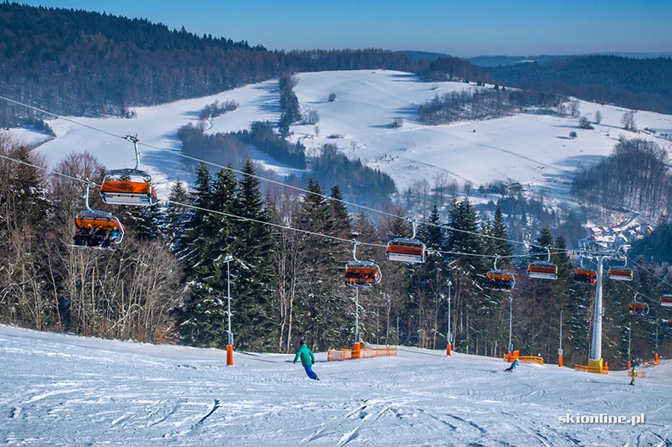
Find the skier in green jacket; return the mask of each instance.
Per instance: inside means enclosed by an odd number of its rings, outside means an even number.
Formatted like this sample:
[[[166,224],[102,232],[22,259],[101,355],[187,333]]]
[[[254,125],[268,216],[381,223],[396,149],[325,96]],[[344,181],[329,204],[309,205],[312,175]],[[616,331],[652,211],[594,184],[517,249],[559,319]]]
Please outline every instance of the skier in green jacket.
[[[319,380],[317,374],[312,370],[312,366],[315,362],[315,359],[313,353],[307,345],[305,341],[301,339],[300,343],[300,347],[297,352],[294,361],[295,364],[300,357],[301,363],[304,368],[306,373],[308,377],[314,380]]]

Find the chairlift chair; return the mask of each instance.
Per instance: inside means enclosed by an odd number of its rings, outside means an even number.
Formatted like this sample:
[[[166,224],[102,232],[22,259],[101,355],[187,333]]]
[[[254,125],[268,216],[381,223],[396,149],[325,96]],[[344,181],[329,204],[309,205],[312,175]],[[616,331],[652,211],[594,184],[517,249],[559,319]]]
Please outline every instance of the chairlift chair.
[[[626,281],[633,281],[633,273],[631,269],[621,268],[610,268],[608,272],[609,279],[613,280]]]
[[[410,263],[424,263],[426,256],[426,248],[423,243],[416,239],[416,223],[414,220],[413,225],[413,234],[411,238],[396,238],[388,242],[386,249],[386,256],[389,261],[398,261]]]
[[[136,166],[132,169],[128,168],[115,170],[111,170],[105,178],[100,189],[100,195],[105,203],[115,205],[144,206],[150,206],[156,204],[158,200],[156,192],[151,182],[151,176],[147,173],[139,169],[139,159],[138,142],[140,141],[137,136],[127,136],[126,139],[134,143],[136,158]]]
[[[631,302],[629,305],[629,313],[632,315],[648,315],[649,311],[649,308],[648,304],[644,303],[636,302]]]
[[[666,307],[672,307],[672,294],[665,294],[661,296],[660,301],[660,305]]]
[[[493,270],[488,271],[486,275],[486,281],[487,287],[492,289],[499,290],[511,290],[515,285],[515,279],[514,275],[510,272],[505,270],[497,269],[497,264],[498,256],[495,257]]]
[[[574,281],[580,283],[588,283],[596,286],[597,273],[596,271],[580,268],[582,269],[574,269]]]
[[[553,264],[550,260],[551,257],[550,252],[550,248],[546,246],[547,254],[547,261],[534,261],[529,264],[527,271],[530,278],[557,280],[557,265]]]
[[[597,276],[597,272],[594,270],[584,268],[584,260],[581,256],[581,263],[580,268],[574,269],[574,281],[578,283],[588,283],[592,285],[596,285]]]
[[[364,287],[380,283],[382,276],[381,270],[377,264],[371,261],[359,261],[356,257],[356,248],[359,243],[355,241],[353,251],[353,261],[348,262],[346,265],[346,270],[344,279],[346,285],[357,287]]]
[[[638,293],[636,293],[635,296],[629,305],[629,313],[632,315],[648,315],[649,311],[649,307],[647,303],[641,302],[637,300]]]
[[[80,211],[75,218],[75,223],[78,231],[88,229],[92,231],[99,228],[104,232],[117,231],[118,235],[113,241],[109,248],[113,248],[122,242],[124,235],[124,225],[112,213],[99,210],[92,210],[89,205],[89,190],[93,184],[87,181],[86,188],[87,186],[85,198],[86,210]],[[97,244],[91,244],[90,242],[95,235],[89,234],[86,240],[77,240],[76,236],[74,246],[78,247],[97,248],[107,248],[102,246],[102,240]],[[87,242],[85,243],[77,243],[79,242]]]
[[[626,281],[633,281],[633,271],[627,267],[628,259],[624,254],[621,259],[625,262],[622,267],[618,267],[610,268],[608,272],[609,279],[613,280]]]

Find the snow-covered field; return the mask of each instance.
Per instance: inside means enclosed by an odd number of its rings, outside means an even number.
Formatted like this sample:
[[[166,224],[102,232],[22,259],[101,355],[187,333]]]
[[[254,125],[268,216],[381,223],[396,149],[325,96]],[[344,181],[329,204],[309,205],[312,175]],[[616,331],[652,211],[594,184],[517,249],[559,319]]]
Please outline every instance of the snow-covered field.
[[[625,109],[581,101],[580,112],[592,120],[599,109],[603,121],[592,130],[577,129],[578,119],[526,113],[499,119],[438,126],[424,126],[417,121],[417,107],[437,95],[476,86],[455,82],[423,83],[413,74],[381,70],[361,70],[296,74],[299,82],[295,89],[304,113],[315,109],[321,120],[315,125],[293,125],[293,140],[301,140],[311,154],[325,143],[336,144],[347,156],[358,157],[370,166],[379,168],[393,177],[400,191],[423,179],[431,183],[437,175],[445,175],[448,180],[469,181],[476,185],[496,180],[510,180],[548,190],[551,195],[562,196],[571,175],[577,166],[591,164],[610,153],[620,134],[650,138],[669,149],[671,142],[660,137],[660,133],[672,134],[672,116],[640,111],[635,116],[637,127],[656,130],[657,136],[622,131],[620,122]],[[138,133],[146,144],[180,151],[180,143],[175,136],[178,128],[190,122],[197,123],[199,110],[211,102],[232,100],[239,103],[239,108],[206,123],[207,132],[225,132],[246,129],[255,120],[278,121],[280,114],[277,81],[269,81],[202,98],[185,100],[153,107],[136,108],[137,117],[130,119],[111,118],[107,119],[73,118],[80,122],[119,135]],[[132,166],[134,162],[133,148],[130,143],[60,119],[48,122],[58,136],[38,148],[53,166],[70,152],[87,150],[97,156],[109,168]],[[143,148],[142,165],[151,172],[157,182],[159,195],[165,198],[171,181],[179,179],[190,181],[178,156],[168,151]],[[12,130],[18,138],[30,143],[38,143],[40,136],[21,130]],[[265,167],[276,169],[281,176],[292,171],[268,158],[262,161]],[[403,126],[395,129],[391,124],[395,118],[403,118]],[[337,96],[334,102],[327,101],[331,92]],[[577,131],[577,139],[568,138],[571,131]]]
[[[498,359],[457,354],[448,359],[443,352],[400,347],[399,357],[325,363],[325,353],[318,353],[315,368],[322,381],[309,381],[300,366],[291,364],[292,355],[235,353],[235,367],[225,367],[225,352],[168,345],[158,346],[45,333],[0,326],[0,445],[45,446],[83,446],[87,445],[136,446],[583,446],[669,446],[672,442],[672,362],[647,370],[647,377],[631,387],[624,372],[613,372],[607,376],[580,373],[554,365],[540,366],[522,365],[512,373],[503,372],[505,364]],[[561,424],[559,416],[638,416],[644,413],[646,422],[639,425]]]

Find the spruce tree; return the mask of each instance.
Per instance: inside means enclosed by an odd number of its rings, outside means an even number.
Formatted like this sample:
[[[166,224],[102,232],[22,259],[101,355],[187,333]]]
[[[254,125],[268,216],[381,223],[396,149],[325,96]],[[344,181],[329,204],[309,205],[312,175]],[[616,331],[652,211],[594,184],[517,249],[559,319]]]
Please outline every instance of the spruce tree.
[[[188,204],[189,200],[187,191],[179,180],[172,185],[168,198],[169,202],[166,209],[164,221],[164,233],[171,247],[171,250],[175,253],[179,252],[183,245],[184,232],[186,227],[188,213],[188,209],[184,206],[175,204]]]
[[[213,287],[219,276],[215,267],[217,251],[212,243],[216,236],[208,224],[210,215],[208,209],[212,204],[212,188],[210,175],[206,166],[201,164],[197,173],[196,188],[192,202],[199,209],[192,209],[188,216],[184,232],[183,248],[178,254],[185,271],[189,287],[189,296],[186,304],[178,313],[178,322],[181,336],[187,343],[197,346],[225,346],[227,341],[226,310],[222,292]]]
[[[235,227],[234,255],[236,259],[231,265],[232,273],[232,288],[235,292],[235,297],[232,301],[234,332],[238,337],[237,345],[247,349],[266,349],[275,339],[278,326],[273,300],[275,283],[275,270],[273,253],[274,247],[273,229],[265,223],[271,221],[271,215],[261,194],[259,181],[255,176],[255,170],[251,160],[247,160],[243,170],[245,175],[241,178],[235,203],[230,206],[233,214],[249,219],[238,222]]]

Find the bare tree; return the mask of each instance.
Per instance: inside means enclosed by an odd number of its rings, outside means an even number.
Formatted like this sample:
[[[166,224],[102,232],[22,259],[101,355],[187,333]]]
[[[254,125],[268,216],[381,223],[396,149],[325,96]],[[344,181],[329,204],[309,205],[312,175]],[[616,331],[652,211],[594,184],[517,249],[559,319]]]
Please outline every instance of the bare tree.
[[[624,113],[621,119],[621,125],[622,123],[624,129],[627,130],[635,132],[637,129],[635,119],[635,113],[631,111]]]
[[[580,114],[580,104],[578,100],[574,99],[572,99],[569,103],[569,105],[570,115],[575,118],[579,116]]]
[[[598,109],[595,114],[595,123],[597,124],[601,124],[602,119],[602,115],[600,111]]]

